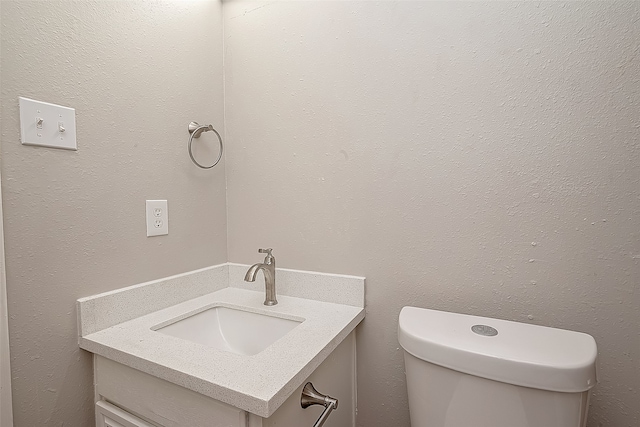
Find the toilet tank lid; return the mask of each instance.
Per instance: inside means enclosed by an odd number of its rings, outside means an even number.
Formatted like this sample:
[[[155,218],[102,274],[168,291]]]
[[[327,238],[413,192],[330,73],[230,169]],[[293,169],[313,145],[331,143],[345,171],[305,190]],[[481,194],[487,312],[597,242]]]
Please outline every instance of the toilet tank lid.
[[[594,339],[589,334],[515,322],[427,309],[412,307],[404,307],[399,315],[398,340],[405,351],[422,360],[454,370],[472,375],[515,385],[560,392],[581,392],[591,389],[596,383],[596,365],[597,347]]]

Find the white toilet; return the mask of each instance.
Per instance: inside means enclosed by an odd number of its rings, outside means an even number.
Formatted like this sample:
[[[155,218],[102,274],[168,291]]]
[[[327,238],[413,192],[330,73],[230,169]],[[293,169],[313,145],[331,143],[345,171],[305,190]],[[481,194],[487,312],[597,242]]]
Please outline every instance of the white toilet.
[[[412,427],[584,427],[586,423],[590,390],[596,383],[596,343],[590,335],[564,330],[500,320],[405,306],[399,316],[398,339],[404,351],[411,423]]]

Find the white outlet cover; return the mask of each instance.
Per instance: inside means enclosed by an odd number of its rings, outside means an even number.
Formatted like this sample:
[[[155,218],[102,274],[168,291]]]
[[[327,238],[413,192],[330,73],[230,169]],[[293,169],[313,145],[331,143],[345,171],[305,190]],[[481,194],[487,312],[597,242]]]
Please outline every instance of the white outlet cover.
[[[146,216],[147,236],[149,237],[153,236],[168,235],[168,207],[167,200],[146,200]]]
[[[38,101],[19,96],[21,139],[22,145],[33,145],[72,150],[77,150],[75,114],[75,109],[54,104]]]

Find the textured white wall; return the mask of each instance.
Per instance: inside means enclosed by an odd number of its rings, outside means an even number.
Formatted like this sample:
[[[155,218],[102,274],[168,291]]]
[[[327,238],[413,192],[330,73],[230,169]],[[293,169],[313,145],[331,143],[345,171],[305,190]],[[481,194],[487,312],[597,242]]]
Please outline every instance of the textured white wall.
[[[640,3],[636,2],[254,2],[232,1],[224,3],[227,161],[228,247],[230,261],[248,263],[260,260],[257,247],[271,246],[280,266],[367,276],[367,318],[358,330],[359,425],[368,427],[409,426],[402,358],[396,339],[397,315],[403,305],[414,305],[560,327],[590,333],[598,341],[600,383],[594,391],[589,426],[640,426],[640,152]]]
[[[16,427],[55,426],[87,427],[93,424],[91,358],[77,347],[75,305],[77,298],[226,261],[226,228],[224,164],[205,172],[192,165],[187,153],[187,124],[192,120],[213,124],[223,132],[222,35],[221,6],[219,2],[1,1],[1,93],[2,177],[14,414]],[[21,146],[19,132],[18,95],[76,108],[78,152]],[[146,238],[145,199],[168,198],[170,223],[168,237]],[[197,144],[212,143],[211,153],[198,152],[203,157],[216,155],[212,140],[207,133]]]

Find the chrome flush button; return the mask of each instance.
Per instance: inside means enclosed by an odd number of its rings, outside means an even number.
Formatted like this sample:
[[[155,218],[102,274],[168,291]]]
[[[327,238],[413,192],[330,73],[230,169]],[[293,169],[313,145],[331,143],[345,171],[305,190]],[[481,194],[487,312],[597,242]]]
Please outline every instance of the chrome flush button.
[[[471,330],[475,333],[479,335],[488,336],[494,336],[498,335],[498,331],[494,328],[490,326],[486,325],[475,325],[471,327]]]

